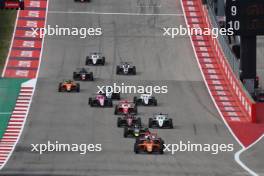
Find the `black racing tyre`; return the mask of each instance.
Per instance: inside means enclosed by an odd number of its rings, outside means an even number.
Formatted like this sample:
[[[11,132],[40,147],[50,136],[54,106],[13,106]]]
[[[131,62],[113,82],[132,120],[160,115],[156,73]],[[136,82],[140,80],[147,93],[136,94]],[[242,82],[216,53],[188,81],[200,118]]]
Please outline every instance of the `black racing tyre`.
[[[115,109],[114,114],[117,115],[118,115],[118,111],[116,106]]]
[[[59,83],[58,90],[58,92],[62,92],[62,83]]]
[[[76,92],[80,92],[80,84],[78,82],[76,85]]]
[[[124,138],[127,138],[128,136],[127,132],[128,134],[128,130],[125,126],[124,131],[124,135],[123,133]]]
[[[116,66],[116,74],[120,74],[120,67],[118,66]]]
[[[156,106],[158,105],[157,100],[158,99],[154,99],[153,101],[155,107]]]
[[[117,127],[121,127],[121,120],[123,120],[119,117],[118,116],[117,123]]]
[[[134,153],[137,154],[139,153],[139,150],[136,142],[134,145]]]
[[[169,119],[169,123],[171,130],[173,127],[173,123],[172,119]]]
[[[148,124],[149,128],[152,128],[153,121],[150,117],[149,119],[149,126]]]
[[[132,74],[133,72],[133,75],[136,75],[136,67],[134,65],[132,72],[133,70]]]
[[[94,81],[94,77],[92,71],[90,74],[90,80],[93,81]]]
[[[134,96],[133,100],[134,104],[137,104],[137,100],[138,100],[136,96]]]
[[[105,65],[105,57],[102,57],[102,63],[100,64]]]

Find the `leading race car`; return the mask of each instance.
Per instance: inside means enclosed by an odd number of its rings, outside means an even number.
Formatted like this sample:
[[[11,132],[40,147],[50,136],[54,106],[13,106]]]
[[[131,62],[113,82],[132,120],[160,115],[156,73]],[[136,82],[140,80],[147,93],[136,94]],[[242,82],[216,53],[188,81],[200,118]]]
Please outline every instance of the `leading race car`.
[[[106,96],[101,94],[98,94],[94,97],[90,97],[88,101],[88,104],[92,107],[113,107],[113,104],[112,99],[107,98]]]
[[[86,57],[86,65],[105,65],[105,56],[104,56],[100,53],[91,53],[90,55]]]
[[[130,127],[126,127],[125,126],[123,135],[125,138],[130,137],[139,137],[141,134],[146,132],[147,131],[149,130],[146,128],[142,128],[140,125],[136,124],[135,125]]]
[[[128,114],[126,115],[125,115],[122,117],[118,117],[117,122],[117,127],[131,127],[135,125],[141,126],[141,119],[139,116],[138,118],[132,115]]]
[[[162,139],[158,138],[155,136],[156,137],[151,137],[143,138],[136,140],[135,144],[134,145],[134,151],[136,154],[140,153],[157,154],[163,154],[164,146],[164,141]]]
[[[93,73],[92,71],[91,73],[88,69],[84,68],[77,68],[73,73],[73,79],[75,80],[88,81],[92,81],[94,80]]]
[[[141,94],[139,98],[135,97],[134,98],[134,103],[137,105],[152,106],[157,106],[157,99],[153,96],[149,94]]]
[[[154,114],[152,118],[149,118],[149,128],[167,128],[172,129],[173,127],[173,122],[171,118],[168,118],[168,114],[158,113],[159,114]]]
[[[114,114],[117,115],[122,115],[131,114],[136,115],[137,113],[137,106],[132,102],[130,102],[126,100],[122,101],[121,101],[115,106],[115,110]]]
[[[60,82],[58,88],[58,92],[80,92],[80,84],[75,82],[71,80],[65,80],[67,81]]]
[[[17,9],[24,10],[24,0],[0,0],[0,9]]]
[[[121,64],[117,65],[116,70],[116,74],[119,75],[119,74],[126,75],[136,75],[136,67],[134,65],[133,66],[131,62],[121,62],[119,63]]]
[[[147,130],[145,132],[141,133],[140,134],[136,139],[136,142],[139,143],[144,140],[146,139],[150,139],[155,140],[162,144],[162,145],[164,144],[164,140],[155,133],[154,133],[148,130],[150,129],[146,128]]]

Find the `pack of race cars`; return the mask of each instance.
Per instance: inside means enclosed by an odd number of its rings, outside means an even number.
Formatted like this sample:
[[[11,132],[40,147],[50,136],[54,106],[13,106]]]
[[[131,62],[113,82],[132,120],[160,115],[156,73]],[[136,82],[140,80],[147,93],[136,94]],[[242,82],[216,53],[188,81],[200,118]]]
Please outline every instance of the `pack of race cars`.
[[[103,92],[99,92],[88,99],[88,105],[91,107],[102,107],[100,108],[109,107],[109,108],[114,107],[114,114],[118,115],[117,122],[117,128],[123,128],[123,137],[128,138],[135,138],[134,149],[134,153],[163,154],[164,146],[164,140],[157,135],[157,134],[150,131],[150,128],[165,129],[173,129],[173,122],[171,118],[169,118],[168,114],[160,113],[154,113],[153,116],[148,119],[148,125],[143,125],[141,117],[137,117],[138,111],[138,106],[157,106],[158,102],[156,98],[152,95],[145,93],[142,94],[138,97],[133,97],[133,100],[122,100],[120,93],[109,93],[109,91],[104,90]],[[65,80],[59,83],[58,92],[80,92],[80,83],[74,81],[94,81],[93,72],[88,68],[77,68],[73,73],[73,80]],[[129,75],[136,75],[136,67],[130,62],[120,62],[120,64],[116,66],[116,74]],[[104,56],[100,53],[92,53],[86,57],[85,65],[95,66],[100,65],[105,65],[106,60]],[[117,102],[114,106],[114,100],[118,100],[118,104]]]

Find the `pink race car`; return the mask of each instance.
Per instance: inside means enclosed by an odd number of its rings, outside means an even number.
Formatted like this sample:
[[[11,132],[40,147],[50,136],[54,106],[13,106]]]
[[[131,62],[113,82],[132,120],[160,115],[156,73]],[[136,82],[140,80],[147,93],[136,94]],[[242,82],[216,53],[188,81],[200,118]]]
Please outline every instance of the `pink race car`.
[[[119,105],[116,105],[114,114],[117,115],[122,115],[131,114],[136,115],[137,113],[137,106],[132,102],[130,102],[126,100],[125,101],[121,101],[117,104]]]
[[[106,96],[101,94],[97,94],[95,97],[91,98],[89,98],[88,104],[92,107],[113,107],[113,104],[112,99],[107,98]]]

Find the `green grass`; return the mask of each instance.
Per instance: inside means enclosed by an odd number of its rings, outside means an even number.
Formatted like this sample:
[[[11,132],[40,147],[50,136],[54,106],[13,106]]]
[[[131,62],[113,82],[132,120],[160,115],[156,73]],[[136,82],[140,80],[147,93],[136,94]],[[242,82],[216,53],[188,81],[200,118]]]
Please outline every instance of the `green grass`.
[[[17,11],[15,10],[0,10],[0,74],[2,71],[3,67],[5,63],[6,57],[7,57],[11,41],[15,23]]]
[[[20,90],[20,84],[28,80],[26,79],[22,79],[6,78],[2,78],[4,79],[0,79],[0,122],[0,139],[1,139],[6,129],[12,112],[15,106],[16,100]]]

